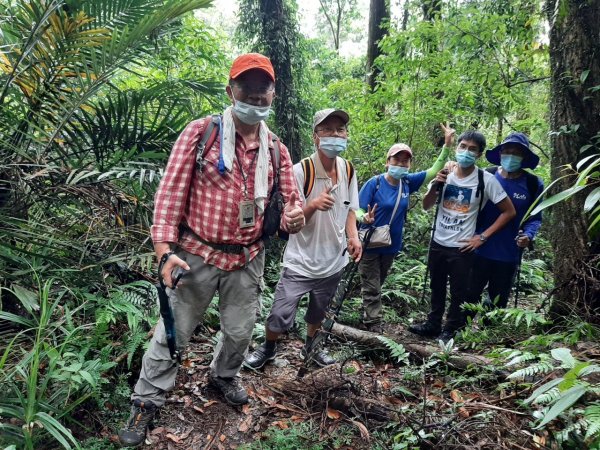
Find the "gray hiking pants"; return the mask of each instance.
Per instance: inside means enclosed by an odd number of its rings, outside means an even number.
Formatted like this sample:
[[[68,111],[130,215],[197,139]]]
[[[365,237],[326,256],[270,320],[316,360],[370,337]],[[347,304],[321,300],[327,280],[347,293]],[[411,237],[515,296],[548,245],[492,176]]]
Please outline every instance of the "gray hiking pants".
[[[363,299],[363,322],[366,324],[372,324],[381,322],[381,312],[382,308],[381,293],[381,289],[394,260],[396,254],[363,253],[362,257],[359,263],[359,271],[361,279],[361,291]]]
[[[202,257],[179,250],[176,254],[187,262],[191,270],[183,275],[175,291],[168,290],[174,315],[178,347],[183,350],[187,344],[195,328],[202,318],[216,291],[219,291],[219,309],[222,336],[215,348],[210,370],[212,375],[227,378],[236,376],[241,368],[252,334],[259,302],[259,294],[264,267],[264,251],[258,254],[249,264],[247,268],[229,272],[205,263]],[[177,371],[177,364],[171,359],[166,340],[164,325],[161,317],[149,347],[143,358],[141,372],[131,400],[150,401],[160,407],[165,403],[166,392],[174,387]]]

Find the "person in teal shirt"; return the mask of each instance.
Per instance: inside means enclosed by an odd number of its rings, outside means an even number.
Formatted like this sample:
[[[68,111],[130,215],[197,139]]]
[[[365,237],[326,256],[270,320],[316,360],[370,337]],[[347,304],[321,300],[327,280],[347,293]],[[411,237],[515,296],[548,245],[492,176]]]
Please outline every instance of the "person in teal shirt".
[[[360,222],[363,218],[374,214],[374,222],[368,225],[363,222],[362,229],[390,224],[391,246],[366,249],[359,264],[359,271],[361,279],[361,290],[363,301],[363,322],[368,330],[381,333],[381,289],[395,257],[402,249],[403,228],[409,204],[409,196],[434,178],[443,167],[447,159],[455,130],[441,124],[445,136],[444,145],[436,161],[429,170],[409,173],[413,156],[411,148],[404,143],[395,144],[387,151],[386,172],[373,177],[361,188],[359,195],[359,204],[361,209],[356,213]],[[396,209],[396,205],[399,194],[401,198]]]

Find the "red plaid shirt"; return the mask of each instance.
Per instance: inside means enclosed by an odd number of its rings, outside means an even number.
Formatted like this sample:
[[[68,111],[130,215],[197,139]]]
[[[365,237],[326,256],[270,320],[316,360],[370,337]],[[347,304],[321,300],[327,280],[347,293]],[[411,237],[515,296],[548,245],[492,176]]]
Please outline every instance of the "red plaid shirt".
[[[254,199],[254,183],[256,162],[252,163],[258,149],[258,143],[247,148],[240,136],[236,133],[235,151],[237,156],[233,161],[232,171],[221,174],[218,169],[220,147],[219,136],[206,154],[204,167],[200,175],[196,169],[197,146],[210,117],[191,122],[179,136],[172,150],[165,172],[155,196],[154,223],[151,228],[151,236],[154,243],[164,242],[177,243],[186,251],[203,257],[206,262],[228,272],[242,268],[246,263],[244,254],[233,254],[221,252],[201,242],[187,232],[180,236],[179,225],[184,222],[198,237],[208,242],[220,244],[239,244],[247,246],[252,260],[264,246],[259,240],[262,234],[263,218],[255,207],[255,227],[239,228],[239,206],[243,199],[243,180],[237,158],[241,161],[245,174],[252,167],[247,176],[248,199]],[[289,153],[284,145],[280,143],[280,188],[286,205],[292,192],[296,192],[296,199],[300,198]],[[273,184],[273,165],[270,161],[268,177],[268,191],[270,194]],[[280,227],[287,231],[283,213]],[[269,147],[274,143],[269,139]]]

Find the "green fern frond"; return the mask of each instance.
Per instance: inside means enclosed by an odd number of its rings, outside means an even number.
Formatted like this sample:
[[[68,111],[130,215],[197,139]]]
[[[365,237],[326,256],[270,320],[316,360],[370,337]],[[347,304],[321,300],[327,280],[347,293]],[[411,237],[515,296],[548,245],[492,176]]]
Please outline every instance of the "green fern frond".
[[[587,430],[585,436],[585,440],[593,440],[600,439],[600,403],[594,403],[586,408],[584,412],[584,416],[587,423]]]
[[[539,358],[536,354],[529,352],[514,351],[506,358],[511,360],[505,364],[507,366],[516,365],[535,360]]]
[[[128,368],[131,367],[132,360],[135,353],[138,348],[145,342],[146,338],[146,333],[142,331],[138,331],[132,335],[127,344],[126,348],[128,353],[127,362]]]
[[[532,377],[535,375],[548,373],[555,369],[551,362],[543,361],[531,365],[522,369],[517,370],[517,371],[509,375],[508,378],[512,380],[519,379],[523,380],[523,379]]]
[[[534,404],[545,405],[549,404],[556,400],[556,399],[560,397],[561,393],[560,389],[557,387],[555,387],[538,396],[533,402]]]
[[[391,339],[387,338],[383,336],[376,337],[389,349],[392,357],[396,358],[397,362],[407,362],[409,356],[402,344],[398,343]]]

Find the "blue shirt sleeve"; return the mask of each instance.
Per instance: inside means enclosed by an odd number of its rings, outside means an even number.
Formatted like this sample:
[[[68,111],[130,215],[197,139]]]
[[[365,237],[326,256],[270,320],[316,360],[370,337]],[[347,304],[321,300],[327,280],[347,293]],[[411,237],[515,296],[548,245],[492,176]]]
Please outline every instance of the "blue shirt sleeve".
[[[426,171],[417,172],[408,174],[405,179],[408,183],[409,195],[417,191],[422,186],[426,176]]]
[[[366,182],[360,190],[359,195],[359,207],[365,211],[367,211],[369,205],[373,202],[374,194],[376,190],[377,180],[378,175],[373,177]]]
[[[534,239],[538,232],[542,222],[542,212],[540,211],[539,213],[531,217],[523,224],[522,228],[524,233],[528,236],[530,240]],[[544,185],[542,180],[538,176],[538,189],[534,200],[540,197],[544,189]]]

